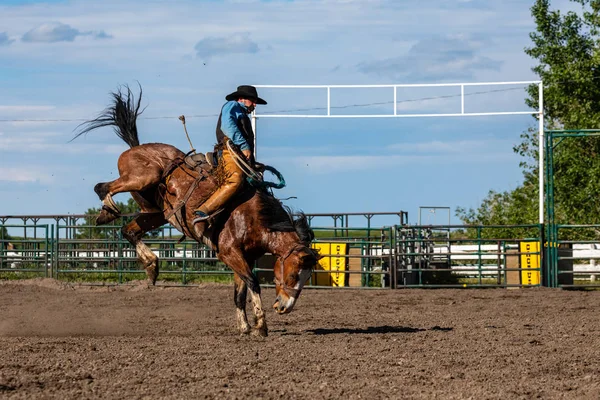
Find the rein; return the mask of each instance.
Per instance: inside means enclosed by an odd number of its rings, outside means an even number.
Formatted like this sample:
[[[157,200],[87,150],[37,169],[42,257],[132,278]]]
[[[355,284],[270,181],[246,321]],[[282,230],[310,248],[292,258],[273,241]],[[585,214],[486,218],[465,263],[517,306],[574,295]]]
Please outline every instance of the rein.
[[[279,256],[280,266],[280,275],[282,279],[278,279],[276,275],[274,280],[277,286],[281,286],[282,290],[290,297],[297,298],[299,293],[299,290],[288,286],[284,283],[283,279],[284,273],[284,263],[287,258],[292,254],[297,251],[306,247],[306,246],[299,244],[292,247],[284,256]]]
[[[286,186],[285,180],[280,172],[273,167],[264,164],[263,170],[271,172],[279,181],[278,183],[266,181],[264,180],[263,175],[255,171],[246,161],[244,157],[240,155],[234,146],[232,145],[230,140],[225,140],[226,146],[232,156],[234,162],[246,176],[246,179],[249,184],[259,189],[265,189],[269,188],[280,189]]]

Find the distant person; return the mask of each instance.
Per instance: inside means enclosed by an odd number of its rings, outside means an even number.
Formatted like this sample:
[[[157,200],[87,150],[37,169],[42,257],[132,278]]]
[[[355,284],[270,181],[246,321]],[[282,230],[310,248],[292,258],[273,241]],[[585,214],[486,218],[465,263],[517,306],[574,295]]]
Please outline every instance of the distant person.
[[[250,165],[254,166],[254,133],[248,115],[253,112],[257,104],[266,105],[266,101],[260,98],[255,87],[247,85],[238,86],[236,91],[226,96],[227,101],[222,107],[216,127],[216,137],[218,145],[223,149],[220,153],[219,163],[222,163],[227,176],[225,181],[194,213],[198,216],[194,219],[194,223],[208,220],[212,215],[226,205],[228,201],[232,199],[240,188],[244,180],[244,174],[234,161],[232,155],[225,145],[225,141],[229,140],[239,148]]]

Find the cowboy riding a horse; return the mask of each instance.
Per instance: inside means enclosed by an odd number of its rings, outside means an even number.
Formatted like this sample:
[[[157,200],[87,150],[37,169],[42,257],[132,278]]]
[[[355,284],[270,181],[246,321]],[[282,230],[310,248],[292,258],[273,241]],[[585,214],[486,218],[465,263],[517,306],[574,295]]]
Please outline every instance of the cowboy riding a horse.
[[[276,298],[273,307],[278,314],[288,313],[292,310],[305,283],[319,259],[319,254],[310,247],[314,236],[303,213],[294,219],[289,210],[262,185],[247,183],[259,180],[261,175],[256,172],[253,156],[253,134],[248,115],[257,104],[266,104],[252,86],[240,86],[237,91],[227,96],[217,126],[217,144],[215,148],[219,164],[200,155],[190,157],[171,145],[160,143],[139,144],[136,120],[140,113],[141,91],[137,101],[128,86],[125,92],[112,93],[113,103],[95,119],[82,124],[75,138],[100,127],[113,126],[115,133],[131,147],[121,154],[118,160],[119,179],[109,182],[99,183],[93,188],[104,205],[96,221],[97,226],[108,223],[119,217],[120,213],[111,196],[128,191],[141,208],[141,212],[122,229],[123,236],[135,247],[139,260],[144,267],[150,283],[155,284],[159,271],[158,258],[141,240],[145,233],[169,223],[186,236],[210,246],[217,254],[218,258],[234,271],[234,296],[238,326],[241,332],[266,336],[268,331],[263,310],[258,279],[252,271],[252,264],[265,253],[271,253],[277,257],[274,267]],[[253,330],[249,325],[245,311],[247,294],[251,296],[255,324]],[[252,179],[244,179],[247,173]]]

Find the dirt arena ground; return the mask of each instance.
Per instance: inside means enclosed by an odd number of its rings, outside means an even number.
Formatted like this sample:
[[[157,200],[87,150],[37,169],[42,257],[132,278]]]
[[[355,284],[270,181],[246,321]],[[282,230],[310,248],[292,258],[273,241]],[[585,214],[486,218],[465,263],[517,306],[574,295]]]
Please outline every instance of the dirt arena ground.
[[[324,290],[304,290],[294,313],[280,317],[268,309],[269,337],[240,336],[236,331],[231,285],[213,285],[189,288],[83,287],[42,279],[17,282],[0,282],[0,398],[46,398],[75,399],[86,398],[181,399],[186,398],[339,399],[428,398],[461,399],[598,398],[600,394],[600,292],[579,292],[544,289],[514,290],[398,290],[394,291]],[[275,298],[273,289],[263,289],[263,299],[268,308]]]

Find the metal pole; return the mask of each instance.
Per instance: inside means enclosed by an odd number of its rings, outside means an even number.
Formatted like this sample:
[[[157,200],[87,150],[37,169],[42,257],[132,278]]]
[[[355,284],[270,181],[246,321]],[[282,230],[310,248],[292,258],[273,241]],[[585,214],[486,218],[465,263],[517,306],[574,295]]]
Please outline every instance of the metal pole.
[[[539,188],[539,223],[542,224],[544,223],[544,125],[543,102],[543,82],[539,82],[539,112],[538,116],[539,124]]]
[[[547,203],[548,213],[548,218],[547,231],[550,232],[546,239],[548,246],[550,256],[548,262],[548,269],[551,270],[550,275],[551,279],[550,287],[557,287],[558,255],[558,231],[556,223],[555,214],[554,183],[554,134],[550,132],[547,139],[546,150],[547,166],[548,172],[546,177],[547,179],[547,187],[548,199]]]
[[[251,115],[251,124],[252,130],[254,134],[254,147],[254,159],[257,160],[257,129],[256,131],[257,120],[256,111],[254,110]]]
[[[394,101],[393,110],[393,114],[394,116],[397,115],[397,88],[395,85],[393,88]]]

